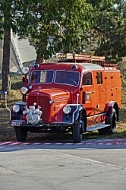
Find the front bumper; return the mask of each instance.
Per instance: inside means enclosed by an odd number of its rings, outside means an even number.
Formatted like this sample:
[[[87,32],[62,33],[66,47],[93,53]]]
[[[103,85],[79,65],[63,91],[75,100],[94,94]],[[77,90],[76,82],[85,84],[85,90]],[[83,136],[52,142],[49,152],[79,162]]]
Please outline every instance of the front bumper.
[[[22,120],[12,120],[10,123],[11,126],[14,127],[18,126],[23,127],[30,127],[34,128],[43,127],[59,127],[64,126],[65,127],[73,125],[73,123],[67,122],[56,122],[46,123],[42,122],[38,124],[27,124],[26,121]]]
[[[65,122],[58,122],[46,123],[40,122],[42,123],[31,125],[33,124],[27,124],[26,122],[18,120],[14,120],[10,122],[10,124],[13,128],[14,126],[14,131],[16,127],[19,127],[27,129],[27,131],[34,132],[40,132],[51,133],[60,132],[58,133],[63,132],[63,133],[70,132],[72,129],[73,123]]]

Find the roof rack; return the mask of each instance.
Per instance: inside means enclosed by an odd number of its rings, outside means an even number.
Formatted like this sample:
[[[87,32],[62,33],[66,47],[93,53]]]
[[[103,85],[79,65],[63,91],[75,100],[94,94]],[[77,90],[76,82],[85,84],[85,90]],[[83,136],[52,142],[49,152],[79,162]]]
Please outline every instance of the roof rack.
[[[82,54],[68,53],[64,54],[66,53],[58,53],[56,56],[56,57],[59,61],[60,62],[65,62],[63,61],[67,62],[65,61],[69,62],[67,61],[72,62],[79,62],[88,63],[86,62],[91,63],[96,63],[102,66],[103,67],[117,67],[117,64],[113,64],[107,61],[106,62],[105,56],[94,56],[86,54]]]
[[[91,62],[92,61],[100,61],[104,62],[105,61],[105,57],[103,56],[94,56],[86,54],[81,54],[69,53],[63,54],[65,53],[58,53],[56,57],[61,60],[66,60],[66,59],[78,61],[77,60],[87,61],[87,60]]]

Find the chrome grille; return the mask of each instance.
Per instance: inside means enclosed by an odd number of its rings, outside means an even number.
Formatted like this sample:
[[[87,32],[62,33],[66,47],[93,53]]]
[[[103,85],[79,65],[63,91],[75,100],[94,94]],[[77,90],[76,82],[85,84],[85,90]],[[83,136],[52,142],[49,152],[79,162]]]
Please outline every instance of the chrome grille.
[[[40,109],[42,112],[42,119],[44,122],[48,122],[50,117],[50,109],[49,98],[46,96],[30,96],[29,94],[28,101],[28,108],[31,104],[32,106],[34,102],[38,104],[36,105],[38,105],[42,108]]]

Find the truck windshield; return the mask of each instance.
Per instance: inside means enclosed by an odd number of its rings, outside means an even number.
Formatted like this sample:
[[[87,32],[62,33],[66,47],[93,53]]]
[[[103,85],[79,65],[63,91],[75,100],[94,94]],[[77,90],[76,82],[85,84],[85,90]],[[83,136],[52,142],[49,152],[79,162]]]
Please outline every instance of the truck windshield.
[[[52,83],[53,79],[53,75],[54,71],[52,70],[44,70],[38,71],[34,70],[36,71],[32,71],[30,79],[30,83],[32,84],[47,83]]]
[[[80,78],[79,72],[75,71],[61,70],[54,71],[52,70],[46,70],[36,71],[36,70],[31,72],[30,80],[30,84],[44,84],[48,83],[48,84],[53,82],[57,84],[61,84],[74,86],[78,86],[79,82],[79,78]],[[55,72],[55,76],[54,74]]]
[[[57,70],[55,74],[55,80],[54,78],[55,81],[54,82],[58,84],[63,84],[67,85],[78,86],[79,82],[79,72],[75,71],[69,71],[61,70]]]

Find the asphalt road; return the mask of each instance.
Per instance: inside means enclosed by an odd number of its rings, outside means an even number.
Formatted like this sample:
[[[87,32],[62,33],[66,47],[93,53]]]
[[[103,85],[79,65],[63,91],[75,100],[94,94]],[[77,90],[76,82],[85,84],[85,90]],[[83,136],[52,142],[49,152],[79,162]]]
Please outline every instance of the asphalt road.
[[[83,142],[79,144],[66,143],[47,143],[49,142],[41,143],[33,142],[20,144],[15,142],[0,143],[0,190],[41,190],[126,190],[126,139],[123,140],[123,142],[118,139],[112,140],[104,140],[94,140]]]

